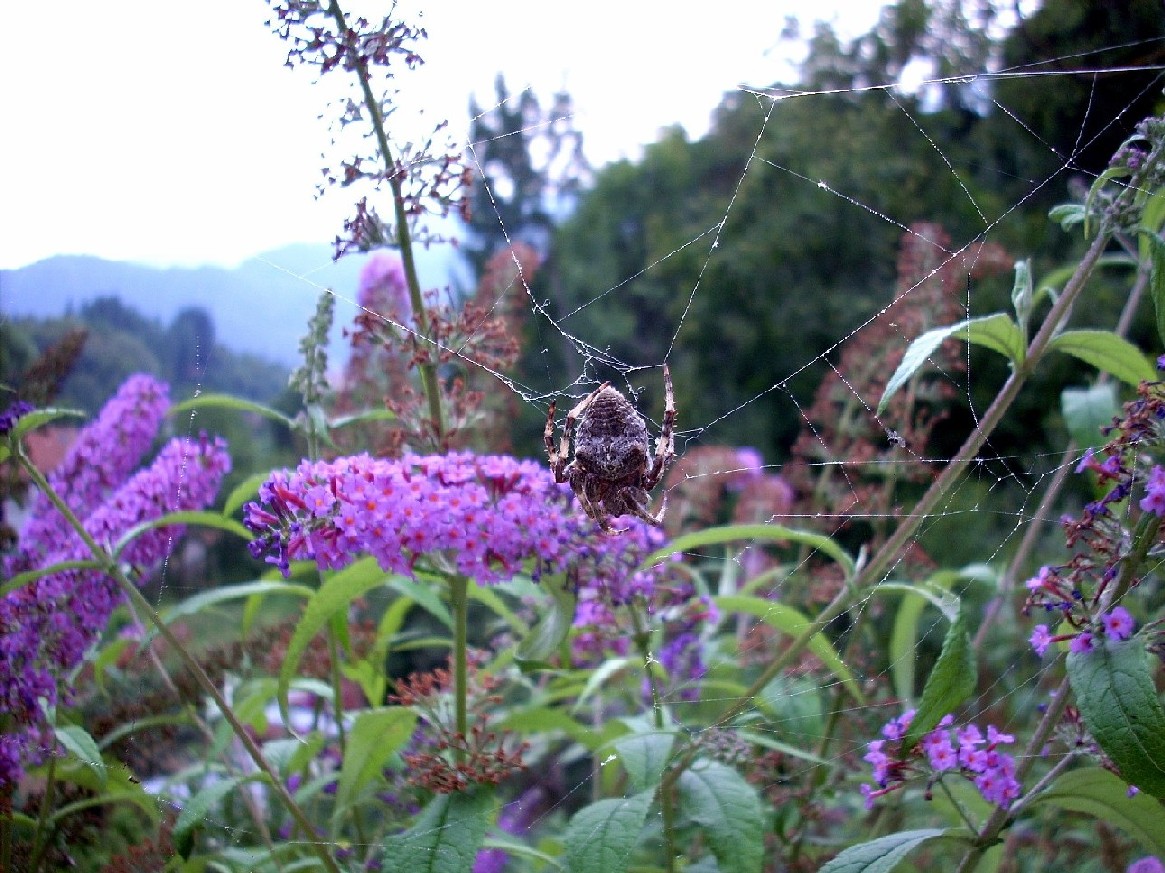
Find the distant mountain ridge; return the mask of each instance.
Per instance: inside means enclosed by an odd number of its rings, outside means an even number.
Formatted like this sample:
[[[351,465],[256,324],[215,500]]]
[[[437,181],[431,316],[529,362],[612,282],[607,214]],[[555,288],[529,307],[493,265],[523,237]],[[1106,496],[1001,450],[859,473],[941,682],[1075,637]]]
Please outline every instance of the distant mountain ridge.
[[[321,289],[330,288],[337,293],[336,322],[332,340],[333,352],[341,352],[340,326],[351,324],[356,312],[355,299],[359,274],[367,256],[350,256],[334,262],[330,245],[296,244],[258,255],[232,269],[213,266],[160,268],[87,256],[56,256],[15,270],[0,270],[0,315],[12,316],[57,317],[101,296],[114,296],[148,316],[167,322],[185,307],[200,306],[213,317],[218,342],[234,350],[248,352],[291,366],[298,361],[298,346]],[[449,283],[454,257],[450,250],[420,251],[418,259],[423,282],[442,288]]]

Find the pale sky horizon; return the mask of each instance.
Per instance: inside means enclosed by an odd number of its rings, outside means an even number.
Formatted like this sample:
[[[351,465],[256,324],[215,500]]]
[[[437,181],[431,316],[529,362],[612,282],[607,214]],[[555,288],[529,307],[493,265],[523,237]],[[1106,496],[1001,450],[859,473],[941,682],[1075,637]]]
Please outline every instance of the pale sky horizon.
[[[75,0],[6,5],[0,25],[11,36],[0,59],[0,114],[8,128],[0,146],[4,177],[0,211],[0,268],[17,268],[57,254],[87,254],[160,266],[233,265],[255,254],[294,242],[330,243],[353,208],[342,188],[314,199],[330,134],[318,116],[327,109],[325,92],[311,86],[308,71],[285,68],[286,46],[264,26],[270,8],[257,0],[208,0],[192,5],[128,0],[111,5]],[[544,102],[563,86],[572,94],[587,157],[594,166],[634,156],[664,128],[677,123],[698,138],[723,94],[742,84],[765,85],[789,75],[790,46],[780,41],[786,15],[800,14],[806,34],[814,18],[828,21],[848,36],[872,27],[883,3],[858,0],[821,0],[807,17],[797,0],[720,0],[694,16],[679,13],[672,3],[593,0],[565,19],[561,5],[529,0],[501,0],[492,4],[426,4],[411,0],[397,7],[420,6],[429,38],[419,48],[426,65],[397,75],[402,105],[423,107],[428,126],[445,117],[463,140],[471,92],[485,109],[492,105],[494,78],[501,72],[515,95],[529,84]],[[388,6],[364,1],[366,15]]]

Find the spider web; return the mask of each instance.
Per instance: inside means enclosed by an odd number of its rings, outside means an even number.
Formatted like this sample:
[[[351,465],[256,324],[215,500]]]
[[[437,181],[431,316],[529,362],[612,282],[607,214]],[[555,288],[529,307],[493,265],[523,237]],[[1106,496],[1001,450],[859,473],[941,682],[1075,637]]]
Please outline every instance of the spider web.
[[[887,296],[885,305],[853,326],[839,329],[836,339],[751,396],[696,421],[681,408],[676,433],[678,458],[700,446],[735,445],[734,426],[742,413],[760,403],[791,412],[825,456],[810,462],[812,469],[836,468],[856,502],[848,517],[895,523],[902,515],[876,512],[867,515],[853,471],[860,469],[849,458],[830,456],[832,446],[807,407],[810,399],[794,392],[793,381],[807,374],[833,375],[845,396],[882,427],[885,442],[900,448],[894,463],[927,471],[945,459],[924,454],[926,448],[905,443],[891,422],[882,420],[875,411],[880,398],[840,367],[845,349],[894,317],[893,307],[924,291],[927,284],[961,259],[975,260],[1004,224],[1017,220],[1025,203],[1048,185],[1061,185],[1076,169],[1075,158],[1089,143],[1082,134],[1071,153],[1061,154],[1043,142],[1054,171],[1027,180],[1027,191],[992,218],[964,181],[968,170],[940,146],[929,111],[914,107],[896,83],[855,89],[778,92],[762,88],[741,88],[738,95],[761,108],[755,142],[721,215],[686,241],[569,309],[557,310],[553,299],[541,299],[521,278],[498,295],[496,308],[518,299],[542,347],[564,343],[581,363],[575,375],[555,382],[550,367],[519,380],[509,373],[487,370],[509,393],[544,416],[550,400],[558,398],[560,410],[568,408],[612,375],[632,398],[646,386],[652,397],[662,397],[660,368],[675,357],[678,342],[694,329],[692,307],[717,291],[705,280],[721,253],[721,237],[735,220],[739,191],[758,172],[775,172],[787,184],[841,210],[860,212],[936,249],[936,261],[923,276]],[[761,153],[783,104],[789,101],[827,102],[830,97],[860,91],[878,95],[889,111],[900,113],[931,148],[934,172],[951,176],[984,226],[975,235],[939,245],[919,231],[915,219],[849,190],[845,184],[766,159]],[[952,521],[969,514],[995,513],[1000,531],[980,560],[985,564],[1008,564],[1033,520],[1054,528],[1055,510],[1039,502],[1049,483],[1073,465],[1059,454],[1022,455],[994,454],[989,443],[945,507],[924,520],[918,539],[938,529],[953,530]],[[699,252],[696,278],[673,292],[684,304],[668,325],[670,340],[662,358],[629,359],[612,352],[604,337],[577,330],[573,316],[600,301],[608,303],[635,292],[636,283],[659,272],[671,258]],[[1087,77],[1121,74],[1132,70],[1091,68],[1088,54],[1049,58],[1042,64],[979,75],[976,79],[994,112],[1004,115],[1029,136],[1037,136],[1023,117],[991,95],[992,85],[1005,79],[1034,80],[1048,76]],[[1006,667],[966,708],[1022,713],[1043,693],[1045,673],[1032,661]],[[975,392],[981,360],[965,350],[961,372],[940,371],[939,377],[959,395],[975,428],[983,410]],[[788,693],[830,702],[831,710],[805,716],[809,727],[830,718],[870,717],[843,696],[831,697],[840,680],[815,676],[815,687]],[[617,760],[610,754],[529,823],[532,832],[548,816],[579,805],[591,793],[601,770]],[[695,702],[684,699],[681,686],[670,689],[665,702],[679,718],[733,700],[708,691]],[[306,301],[327,289],[351,313],[358,309],[353,288],[326,288],[311,275],[296,271]],[[225,821],[209,820],[203,825],[231,845],[255,844],[258,834]],[[751,710],[762,717],[753,728],[778,740],[801,728],[796,724],[775,725],[760,702]],[[910,659],[941,634],[946,623],[936,615],[921,630]],[[830,764],[861,757],[862,746],[850,744],[823,750]],[[792,526],[823,521],[819,516],[786,511],[767,520]],[[975,311],[976,280],[967,279],[959,303],[964,315]],[[850,610],[855,620],[877,620],[876,605],[869,597]],[[783,777],[798,783],[810,773],[812,765],[794,761]],[[730,466],[691,474],[696,478],[726,479],[741,470]],[[857,682],[871,685],[887,680],[885,672],[862,673],[858,666]],[[925,79],[923,87],[967,83],[965,77]],[[678,490],[683,482],[657,488],[652,504]],[[371,313],[399,330],[413,331],[384,313]],[[749,550],[743,546],[729,555],[742,568]],[[874,718],[879,723],[900,713],[896,706]],[[480,143],[467,142],[464,150],[471,162]],[[842,521],[825,522],[825,534],[841,530]],[[649,416],[649,429],[658,436],[659,415]],[[768,463],[763,471],[779,475],[782,464]],[[723,560],[723,553],[709,552],[699,558]],[[788,592],[778,583],[772,595],[777,599]],[[1006,721],[1003,729],[1021,728],[1017,721]]]

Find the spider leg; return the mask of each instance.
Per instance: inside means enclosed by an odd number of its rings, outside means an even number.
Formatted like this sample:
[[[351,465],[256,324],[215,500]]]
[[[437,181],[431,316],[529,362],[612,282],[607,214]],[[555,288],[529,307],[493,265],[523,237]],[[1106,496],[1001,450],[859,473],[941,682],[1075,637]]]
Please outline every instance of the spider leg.
[[[675,458],[674,439],[674,429],[676,413],[673,387],[668,366],[665,362],[663,368],[665,387],[665,410],[660,435],[656,443],[656,450],[651,467],[645,475],[643,481],[643,487],[649,491],[658,483],[666,467]]]
[[[565,420],[563,432],[560,442],[559,455],[562,459],[568,457],[570,452],[570,441],[573,435],[576,422],[582,415],[597,395],[605,388],[609,386],[610,382],[604,382],[568,412]]]
[[[666,495],[662,502],[660,510],[654,516],[648,512],[646,504],[641,505],[629,500],[629,508],[632,514],[647,523],[657,527],[662,525],[663,520],[666,509]]]
[[[561,453],[555,449],[553,438],[555,422],[556,402],[552,400],[549,407],[547,420],[544,432],[544,443],[548,456],[551,469],[557,482],[561,483],[566,481],[566,477],[563,471],[565,464],[565,452],[569,450],[567,445]]]

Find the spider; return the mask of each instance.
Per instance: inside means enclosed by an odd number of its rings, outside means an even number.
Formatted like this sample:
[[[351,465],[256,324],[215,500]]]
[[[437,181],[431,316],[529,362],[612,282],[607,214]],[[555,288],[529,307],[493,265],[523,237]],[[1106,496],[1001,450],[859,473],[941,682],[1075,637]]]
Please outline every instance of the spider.
[[[631,514],[654,526],[662,525],[665,506],[654,516],[648,510],[648,492],[658,484],[666,467],[674,457],[674,428],[676,413],[670,373],[666,363],[663,368],[665,387],[665,413],[654,456],[650,456],[650,443],[645,421],[622,393],[606,382],[576,405],[567,415],[558,449],[554,444],[556,402],[551,402],[544,434],[544,440],[551,468],[558,483],[568,482],[587,515],[598,523],[604,533],[613,533],[609,518]],[[568,463],[572,433],[574,437],[574,458]]]

